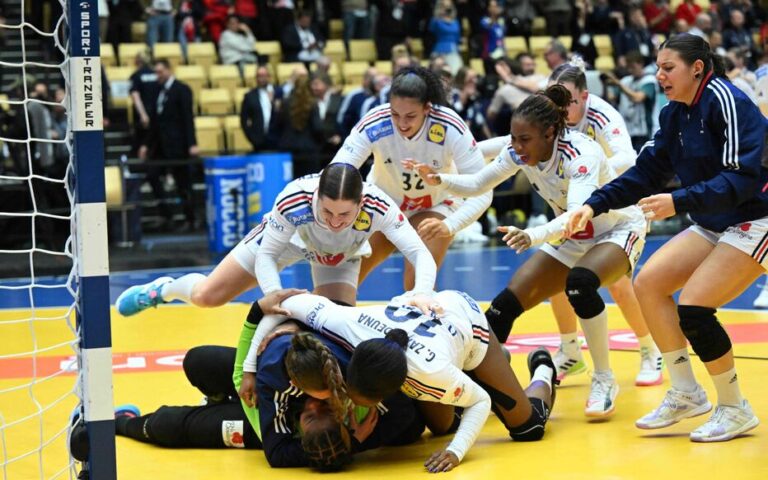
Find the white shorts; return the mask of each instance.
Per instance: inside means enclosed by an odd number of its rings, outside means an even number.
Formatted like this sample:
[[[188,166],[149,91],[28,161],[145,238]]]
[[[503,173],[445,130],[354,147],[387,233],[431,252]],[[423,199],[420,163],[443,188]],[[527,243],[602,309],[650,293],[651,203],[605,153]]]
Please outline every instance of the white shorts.
[[[408,219],[419,213],[426,212],[432,212],[440,214],[445,218],[449,217],[453,213],[464,203],[464,199],[459,197],[451,197],[438,204],[428,208],[420,209],[404,209],[400,208]]]
[[[646,223],[644,219],[640,220],[631,217],[618,223],[610,230],[591,239],[585,240],[566,239],[561,243],[547,243],[541,246],[541,250],[554,258],[569,268],[573,268],[580,259],[595,245],[606,243],[614,243],[624,250],[630,263],[630,271],[634,270],[644,248],[646,233]]]
[[[768,270],[768,217],[760,219],[741,223],[729,227],[722,233],[714,232],[698,225],[693,225],[687,229],[698,234],[714,245],[721,243],[728,244],[752,257],[757,262],[765,269]]]
[[[324,265],[314,262],[310,262],[313,282],[314,287],[335,283],[345,283],[357,288],[360,265],[360,257],[352,257],[335,266]],[[255,262],[256,254],[264,229],[264,222],[253,229],[238,243],[231,253],[242,268],[255,277]],[[279,272],[290,265],[312,257],[311,253],[307,250],[289,242],[277,260]]]

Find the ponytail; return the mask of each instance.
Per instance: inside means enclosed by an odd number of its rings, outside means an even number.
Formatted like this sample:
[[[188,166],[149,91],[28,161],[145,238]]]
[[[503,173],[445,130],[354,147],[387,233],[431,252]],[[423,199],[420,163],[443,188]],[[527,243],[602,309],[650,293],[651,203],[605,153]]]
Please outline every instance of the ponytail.
[[[414,99],[423,104],[430,103],[434,105],[447,105],[446,93],[442,82],[436,74],[429,70],[419,66],[402,68],[395,76],[392,82],[390,93],[392,97],[410,98]]]

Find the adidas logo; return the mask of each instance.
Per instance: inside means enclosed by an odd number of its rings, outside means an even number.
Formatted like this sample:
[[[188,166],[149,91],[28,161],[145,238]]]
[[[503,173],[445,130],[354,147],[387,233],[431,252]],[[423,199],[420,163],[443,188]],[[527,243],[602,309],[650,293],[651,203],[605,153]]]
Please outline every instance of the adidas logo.
[[[384,163],[385,164],[392,164],[392,162],[391,158],[387,158]]]
[[[678,365],[684,363],[688,361],[685,356],[682,356],[680,357],[674,361],[674,365]]]
[[[499,315],[501,314],[500,310],[497,309],[492,306],[490,306],[486,313],[490,312],[491,313],[495,315]]]

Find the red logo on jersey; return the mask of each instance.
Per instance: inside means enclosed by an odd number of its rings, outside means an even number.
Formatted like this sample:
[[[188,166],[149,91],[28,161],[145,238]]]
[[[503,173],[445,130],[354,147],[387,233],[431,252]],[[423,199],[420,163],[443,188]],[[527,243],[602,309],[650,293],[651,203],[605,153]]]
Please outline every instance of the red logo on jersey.
[[[578,172],[581,174],[586,174],[588,171],[587,167],[583,165],[582,165],[578,168]]]
[[[591,221],[589,221],[586,226],[584,230],[575,234],[571,235],[570,239],[579,240],[586,240],[594,238],[594,229],[593,225]]]
[[[405,218],[403,214],[401,212],[398,216],[398,222],[403,222]]]
[[[431,195],[413,198],[404,195],[400,208],[403,211],[413,211],[427,209],[432,207]]]
[[[231,440],[233,444],[238,445],[242,445],[244,442],[242,434],[238,432],[234,432],[231,437]]]
[[[462,393],[462,389],[461,387],[457,387],[454,392],[454,398],[458,398]]]
[[[619,135],[621,133],[619,128],[614,128],[614,130],[612,132],[613,135]]]
[[[745,232],[749,231],[751,227],[751,223],[744,223],[740,225],[740,229]]]
[[[322,255],[316,254],[316,261],[323,265],[331,266],[335,266],[339,264],[345,257],[344,253],[340,253],[333,255]]]

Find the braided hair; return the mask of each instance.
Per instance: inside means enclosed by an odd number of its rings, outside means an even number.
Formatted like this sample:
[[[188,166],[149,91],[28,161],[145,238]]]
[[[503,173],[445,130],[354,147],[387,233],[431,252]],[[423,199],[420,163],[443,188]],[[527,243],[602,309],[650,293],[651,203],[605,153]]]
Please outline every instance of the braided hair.
[[[391,97],[412,98],[423,104],[430,103],[434,105],[447,105],[445,88],[439,77],[433,72],[428,69],[418,66],[402,68],[393,79],[390,92]]]
[[[326,472],[338,471],[351,462],[353,457],[350,434],[347,428],[333,420],[324,428],[315,429],[303,432],[301,443],[310,467]]]
[[[513,118],[520,118],[531,124],[535,124],[539,126],[542,131],[546,131],[550,126],[554,128],[554,132],[556,137],[566,130],[567,126],[568,110],[572,98],[570,92],[563,86],[559,84],[554,84],[549,86],[546,90],[540,91],[526,98],[513,113]]]
[[[328,401],[337,423],[343,424],[349,403],[346,387],[338,362],[329,349],[312,334],[308,332],[300,332],[294,336],[285,358],[285,366],[290,377],[300,388],[310,390],[330,390],[331,395]]]

